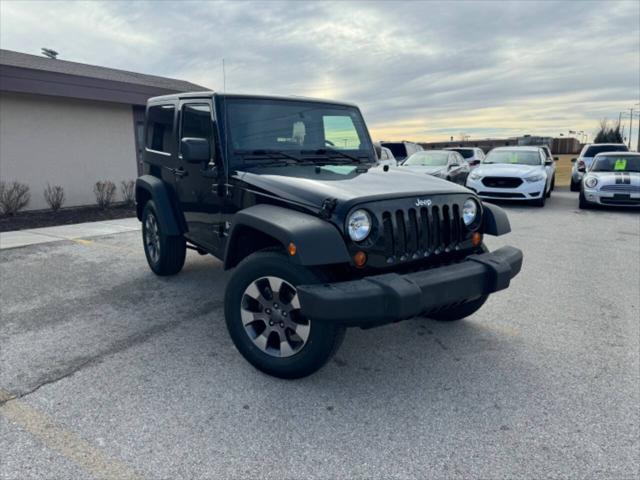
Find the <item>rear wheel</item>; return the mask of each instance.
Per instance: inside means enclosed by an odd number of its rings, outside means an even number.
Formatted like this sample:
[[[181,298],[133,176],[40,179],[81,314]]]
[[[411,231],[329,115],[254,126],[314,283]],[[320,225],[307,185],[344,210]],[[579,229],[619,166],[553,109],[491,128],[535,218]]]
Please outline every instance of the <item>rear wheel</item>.
[[[333,355],[343,340],[345,328],[328,322],[317,322],[302,315],[296,287],[303,284],[319,283],[321,279],[305,267],[293,264],[284,254],[269,251],[252,254],[240,263],[234,272],[226,288],[225,297],[225,317],[228,330],[236,347],[249,363],[267,374],[282,378],[299,378],[312,374],[323,366]]]
[[[435,313],[426,315],[430,318],[440,321],[456,321],[467,317],[471,315],[481,308],[488,298],[488,295],[484,295],[476,299],[467,302],[461,305],[451,308],[439,311]]]
[[[156,207],[153,201],[149,199],[144,208],[142,218],[142,233],[145,255],[150,268],[155,273],[161,276],[165,276],[177,274],[182,268],[184,264],[186,255],[186,243],[184,237],[180,236],[170,236],[163,232],[158,219]]]

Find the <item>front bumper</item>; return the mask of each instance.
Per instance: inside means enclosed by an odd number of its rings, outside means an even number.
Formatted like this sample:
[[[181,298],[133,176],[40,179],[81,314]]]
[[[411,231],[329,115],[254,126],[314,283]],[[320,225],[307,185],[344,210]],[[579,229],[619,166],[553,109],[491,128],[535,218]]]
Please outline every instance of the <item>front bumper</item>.
[[[521,250],[507,246],[490,253],[477,254],[467,257],[464,262],[403,275],[395,273],[376,275],[357,280],[327,284],[297,286],[302,314],[314,320],[334,322],[347,326],[369,327],[410,318],[414,316],[457,304],[507,288],[511,279],[517,275],[521,268],[523,256]]]
[[[502,188],[488,187],[483,184],[481,180],[474,180],[468,178],[466,186],[475,192],[479,197],[484,199],[507,200],[531,200],[538,199],[545,194],[546,184],[546,179],[535,182],[528,182],[523,180],[522,184],[515,188]]]
[[[631,192],[627,193],[621,193],[602,191],[595,189],[589,189],[585,187],[584,192],[585,199],[589,202],[600,205],[607,206],[634,207],[640,207],[640,193],[635,193]]]

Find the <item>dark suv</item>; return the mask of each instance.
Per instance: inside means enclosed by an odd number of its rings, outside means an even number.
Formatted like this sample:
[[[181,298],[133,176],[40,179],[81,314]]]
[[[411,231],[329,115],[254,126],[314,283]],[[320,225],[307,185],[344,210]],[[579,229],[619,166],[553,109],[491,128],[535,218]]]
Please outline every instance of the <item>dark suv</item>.
[[[507,217],[499,207],[483,204],[471,191],[441,179],[378,166],[371,139],[359,109],[355,105],[317,100],[220,94],[206,92],[164,96],[149,99],[146,112],[144,173],[136,182],[137,216],[141,220],[145,254],[151,269],[158,275],[174,275],[182,269],[187,248],[213,255],[222,261],[225,269],[235,269],[225,290],[225,318],[231,338],[242,355],[257,368],[277,377],[294,378],[308,375],[326,363],[342,341],[346,326],[367,328],[421,315],[447,321],[462,319],[480,308],[490,293],[506,288],[522,266],[522,252],[507,246],[490,253],[483,243],[483,235],[501,235],[511,231]]]

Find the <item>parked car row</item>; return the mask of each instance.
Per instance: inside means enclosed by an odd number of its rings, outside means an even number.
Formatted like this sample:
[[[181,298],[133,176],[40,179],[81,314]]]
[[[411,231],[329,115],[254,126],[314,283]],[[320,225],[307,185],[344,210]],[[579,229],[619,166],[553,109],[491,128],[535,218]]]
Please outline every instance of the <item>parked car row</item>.
[[[434,176],[465,186],[473,191],[481,198],[489,200],[504,200],[525,201],[543,207],[555,187],[556,164],[558,157],[554,157],[548,146],[521,146],[493,148],[486,156],[480,148],[455,147],[439,150],[417,150],[401,162],[386,145],[404,146],[402,153],[411,150],[405,145],[416,145],[409,142],[385,142],[377,148],[381,165],[397,166],[416,173]],[[589,144],[584,146],[578,158],[573,160],[571,191],[580,191],[579,208],[587,208],[596,205],[640,206],[640,154],[631,153],[625,144]]]

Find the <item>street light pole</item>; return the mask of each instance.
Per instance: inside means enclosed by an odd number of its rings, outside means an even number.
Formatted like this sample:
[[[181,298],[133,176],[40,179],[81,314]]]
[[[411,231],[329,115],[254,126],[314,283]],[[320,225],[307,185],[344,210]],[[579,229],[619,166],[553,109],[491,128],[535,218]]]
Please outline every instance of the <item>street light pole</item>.
[[[633,112],[634,108],[632,106],[630,109],[630,123],[629,132],[628,147],[630,151],[631,149],[631,142],[633,127]]]

